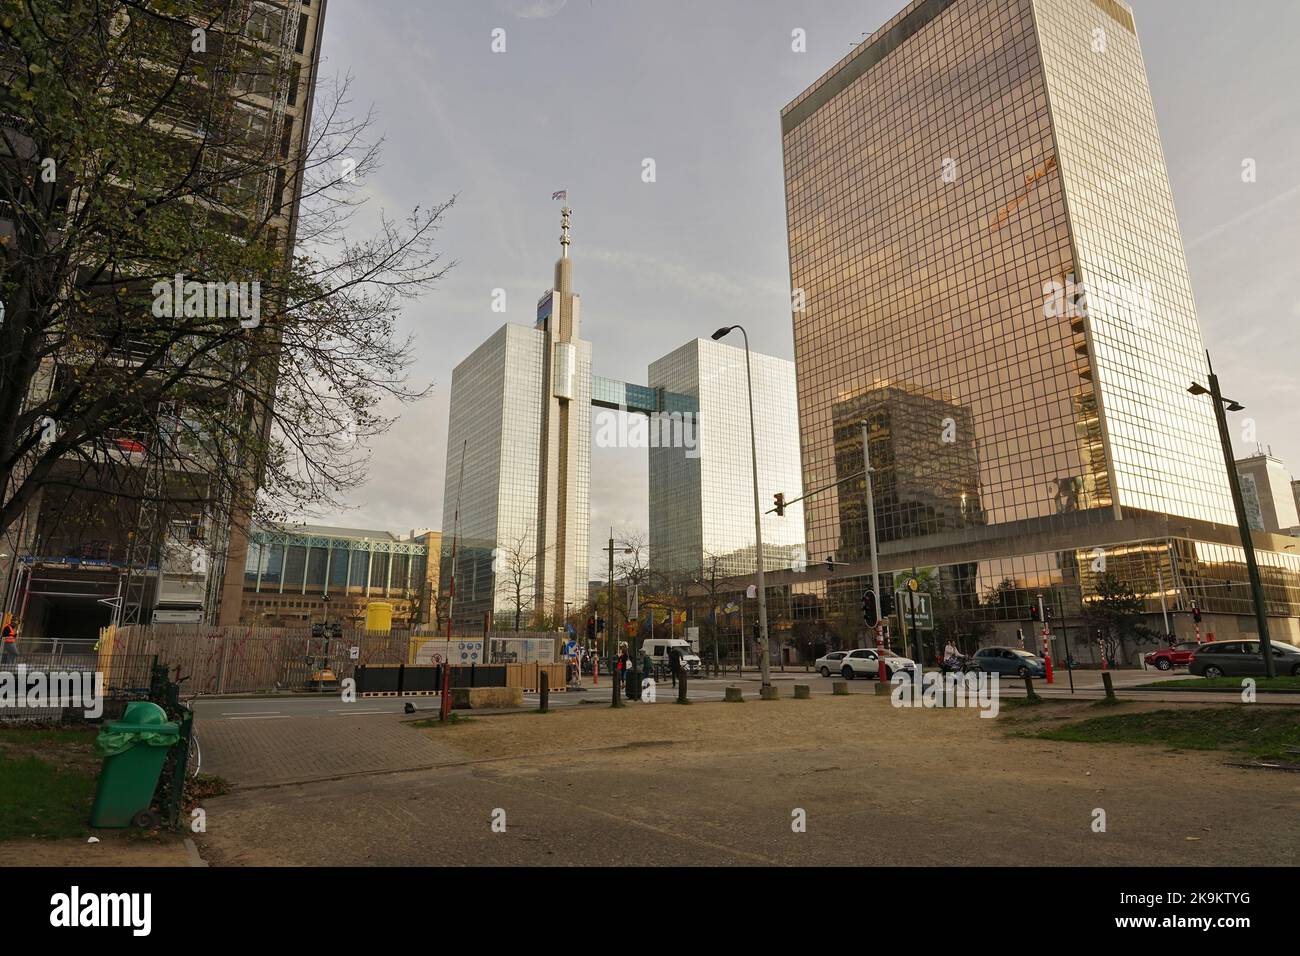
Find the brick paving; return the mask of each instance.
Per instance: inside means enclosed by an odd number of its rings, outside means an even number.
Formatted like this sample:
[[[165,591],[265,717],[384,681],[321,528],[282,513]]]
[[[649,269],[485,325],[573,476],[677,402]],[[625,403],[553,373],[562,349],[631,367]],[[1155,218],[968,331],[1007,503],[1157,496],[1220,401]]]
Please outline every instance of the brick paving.
[[[289,717],[270,719],[231,719],[199,721],[197,725],[202,751],[202,772],[219,775],[236,788],[307,782],[357,774],[417,769],[464,760],[462,752],[433,739],[426,733],[404,724],[396,714],[349,717]]]

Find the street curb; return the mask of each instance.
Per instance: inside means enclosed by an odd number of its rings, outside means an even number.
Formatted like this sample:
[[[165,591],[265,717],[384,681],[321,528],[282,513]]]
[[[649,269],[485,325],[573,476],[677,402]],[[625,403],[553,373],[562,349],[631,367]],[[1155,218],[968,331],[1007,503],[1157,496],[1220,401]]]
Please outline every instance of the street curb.
[[[1239,695],[1244,688],[1238,687],[1154,687],[1132,686],[1134,687],[1117,688],[1117,691],[1162,692],[1217,693]],[[1256,693],[1263,694],[1300,694],[1300,688],[1263,688],[1256,686]]]

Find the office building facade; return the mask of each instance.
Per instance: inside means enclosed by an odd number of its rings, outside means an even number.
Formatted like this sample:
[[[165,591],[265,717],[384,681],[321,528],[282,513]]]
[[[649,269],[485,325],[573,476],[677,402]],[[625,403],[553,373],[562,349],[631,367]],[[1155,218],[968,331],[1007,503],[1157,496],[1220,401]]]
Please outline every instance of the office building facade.
[[[246,626],[301,626],[317,623],[339,623],[347,627],[365,627],[367,605],[375,601],[391,604],[393,627],[411,628],[428,623],[429,603],[430,536],[437,537],[437,531],[403,539],[387,531],[308,525],[282,528],[256,528],[252,532],[246,558],[239,624]]]
[[[1160,589],[1175,610],[1198,605],[1221,615],[1220,634],[1253,633],[1248,589],[1224,583],[1245,580],[1242,554],[1212,407],[1186,389],[1209,371],[1132,11],[1117,0],[914,0],[787,106],[782,123],[804,485],[819,488],[862,466],[861,422],[869,426],[883,569],[930,568],[938,587],[969,610],[1012,624],[1042,592],[1080,627],[1082,606],[1103,573],[1119,573],[1158,610]],[[808,502],[808,551],[865,556],[865,506],[861,484],[847,483]],[[1300,636],[1300,559],[1267,537],[1256,542],[1277,637]],[[856,602],[862,578],[818,584],[826,606]]]
[[[649,448],[650,570],[655,580],[689,581],[715,572],[718,578],[746,574],[755,570],[754,491],[750,435],[750,410],[744,348],[697,338],[650,364],[647,384],[661,393],[692,398],[694,424],[683,429],[683,441],[660,441]],[[750,352],[752,376],[760,506],[765,512],[773,507],[773,495],[780,492],[790,501],[802,496],[794,365],[791,361]],[[786,569],[806,562],[802,504],[788,505],[783,516],[763,514],[764,569]]]

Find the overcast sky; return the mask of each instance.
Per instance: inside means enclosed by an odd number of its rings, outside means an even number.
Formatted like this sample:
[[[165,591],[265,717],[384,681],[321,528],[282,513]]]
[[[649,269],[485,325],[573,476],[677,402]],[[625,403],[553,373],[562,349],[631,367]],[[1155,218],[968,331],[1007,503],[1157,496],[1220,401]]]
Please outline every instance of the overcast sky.
[[[644,383],[648,362],[724,324],[744,322],[756,350],[792,359],[779,109],[904,5],[898,0],[331,0],[326,18],[322,75],[353,74],[355,112],[374,104],[385,143],[384,166],[368,184],[372,205],[393,214],[458,194],[439,239],[444,252],[459,263],[439,288],[408,308],[403,321],[417,337],[418,376],[437,385],[431,398],[407,409],[390,433],[372,442],[371,479],[350,501],[351,509],[315,521],[398,531],[441,526],[449,384],[454,365],[504,322],[531,323],[538,295],[549,287],[558,250],[559,206],[551,192],[567,188],[573,212],[574,283],[582,298],[582,336],[592,342],[595,374]],[[1222,0],[1133,0],[1203,331],[1226,393],[1249,407],[1233,426],[1239,454],[1255,449],[1242,439],[1243,417],[1253,417],[1258,440],[1300,474],[1300,286],[1296,282],[1300,229],[1300,63],[1294,52],[1300,17],[1297,0],[1241,0],[1228,10]],[[645,450],[592,448],[592,537],[648,528]],[[806,30],[807,53],[791,52],[791,30]],[[505,315],[490,310],[495,288],[507,290]],[[1241,182],[1244,158],[1256,160],[1257,182]],[[656,182],[641,181],[645,158],[655,160]],[[495,28],[505,30],[505,53],[491,51]]]

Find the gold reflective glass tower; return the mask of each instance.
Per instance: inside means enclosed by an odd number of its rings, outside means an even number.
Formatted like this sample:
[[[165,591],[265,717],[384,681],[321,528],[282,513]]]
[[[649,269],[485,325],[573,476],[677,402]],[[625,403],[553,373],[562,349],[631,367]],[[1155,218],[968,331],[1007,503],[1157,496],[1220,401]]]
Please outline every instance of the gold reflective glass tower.
[[[1222,609],[1221,634],[1251,630],[1248,587],[1228,585],[1240,569],[1233,510],[1211,406],[1185,391],[1208,367],[1132,11],[1116,0],[914,0],[789,104],[781,115],[805,488],[822,487],[862,468],[861,421],[870,423],[883,568],[930,567],[970,604],[1004,584],[1014,593],[1010,621],[1044,588],[1057,589],[1067,614],[1103,570],[1120,570],[1157,607],[1160,581],[1170,603]],[[867,534],[861,480],[806,503],[808,551],[864,560]],[[1300,563],[1277,542],[1261,539],[1265,582],[1295,636]]]

